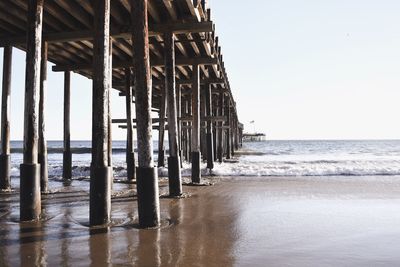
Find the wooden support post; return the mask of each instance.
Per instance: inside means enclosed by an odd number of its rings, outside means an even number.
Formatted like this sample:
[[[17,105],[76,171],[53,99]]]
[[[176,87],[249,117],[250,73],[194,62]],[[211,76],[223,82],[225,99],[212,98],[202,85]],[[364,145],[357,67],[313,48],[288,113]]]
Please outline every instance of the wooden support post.
[[[226,104],[226,111],[227,117],[226,124],[227,128],[226,132],[227,136],[226,141],[226,157],[227,159],[231,159],[232,156],[231,151],[232,146],[231,145],[231,140],[232,142],[231,135],[231,126],[232,128],[231,121],[231,116],[230,99],[228,94]]]
[[[40,184],[41,192],[48,192],[48,163],[47,146],[47,142],[45,134],[45,106],[47,86],[47,54],[48,46],[46,42],[43,42],[42,45],[41,72],[40,89],[39,112],[39,138],[38,157],[38,161],[40,165]]]
[[[235,114],[234,126],[235,132],[235,150],[237,151],[239,148],[239,135],[238,126],[237,115]]]
[[[178,138],[178,121],[177,108],[176,93],[175,70],[175,63],[174,36],[172,32],[168,32],[164,34],[165,62],[165,85],[168,104],[167,103],[168,111],[168,126],[169,148],[168,168],[169,188],[170,196],[180,196],[182,193],[182,188],[181,165],[179,153]]]
[[[109,81],[109,88],[107,98],[107,105],[108,113],[107,111],[108,129],[108,165],[111,169],[111,190],[113,186],[113,181],[114,175],[113,170],[112,149],[112,126],[111,105],[111,99],[112,79],[112,69],[113,71],[112,64],[112,58],[113,42],[111,38],[109,40]]]
[[[158,167],[164,167],[165,165],[165,146],[164,142],[165,136],[165,123],[167,104],[166,91],[166,87],[162,85],[161,104],[159,115],[159,124],[158,151]]]
[[[213,155],[214,161],[216,161],[218,160],[217,149],[218,145],[217,132],[218,132],[217,128],[218,122],[214,122],[212,123],[213,131],[213,149],[214,157]],[[214,113],[216,117],[217,116],[219,115],[218,110],[218,106],[215,102],[215,104],[213,107],[213,115]],[[218,101],[214,101],[216,102]]]
[[[199,65],[193,65],[192,68],[193,72],[192,77],[193,81],[192,82],[192,114],[193,118],[192,125],[191,147],[192,163],[192,183],[201,183],[201,164],[200,141],[200,70]]]
[[[202,156],[202,160],[205,161],[207,157],[207,155],[206,148],[207,150],[206,141],[206,121],[204,120],[200,122],[200,151]],[[200,119],[205,118],[206,116],[206,104],[205,97],[206,99],[205,93],[205,89],[203,85],[201,85],[200,94]]]
[[[64,124],[63,143],[64,143],[63,148],[63,180],[70,180],[72,177],[72,155],[71,151],[70,130],[70,100],[71,94],[70,96],[71,84],[71,74],[68,70],[64,74],[64,116],[63,120]]]
[[[131,18],[133,27],[132,38],[135,42],[133,49],[133,60],[135,83],[136,88],[135,92],[137,125],[138,151],[137,186],[138,209],[139,217],[139,225],[142,227],[154,227],[159,225],[160,221],[159,192],[158,183],[157,170],[154,166],[153,159],[152,128],[151,109],[151,95],[152,89],[151,70],[149,58],[148,18],[147,6],[148,0],[131,0]]]
[[[189,162],[190,160],[190,138],[190,132],[191,130],[189,129],[190,125],[190,122],[184,122],[183,127],[184,127],[183,131],[184,143],[184,148],[185,160]],[[186,116],[190,115],[189,106],[189,100],[185,99],[185,116]]]
[[[110,69],[110,42],[109,38],[110,14],[110,0],[93,0],[94,17],[93,68],[94,75],[93,80],[93,93],[92,124],[92,156],[90,186],[90,225],[100,225],[108,223],[110,219],[111,207],[111,188],[112,170],[109,163],[109,133],[108,116],[109,112],[108,108],[109,96],[109,92],[111,84]]]
[[[12,47],[7,45],[4,49],[3,60],[3,67],[2,90],[2,98],[1,131],[1,141],[0,168],[0,190],[8,190],[11,188],[10,173],[10,121],[11,87],[12,65]]]
[[[224,132],[222,126],[223,126],[223,122],[222,121],[217,124],[219,126],[218,133],[218,141],[217,156],[220,163],[222,163],[223,159],[223,138],[224,140],[223,135]],[[224,93],[220,93],[219,96],[219,116],[223,116],[224,114]]]
[[[208,120],[207,125],[206,141],[207,145],[207,168],[209,169],[213,169],[214,167],[214,156],[213,135],[213,122]],[[211,84],[207,84],[205,89],[206,97],[206,116],[209,117],[213,116],[212,111],[212,86]]]
[[[38,128],[40,87],[41,65],[42,32],[43,16],[43,0],[28,0],[28,7],[27,21],[26,68],[25,97],[24,122],[24,139],[23,162],[20,166],[20,220],[23,221],[38,220],[41,213],[40,176],[40,166],[38,163]]]
[[[127,126],[127,141],[126,145],[127,145],[126,151],[127,173],[127,180],[132,181],[136,178],[135,159],[134,153],[133,134],[132,111],[132,90],[131,69],[126,67],[125,72],[125,80],[126,84],[125,88],[126,96],[126,104]]]
[[[183,167],[183,163],[182,160],[183,156],[182,143],[182,124],[181,120],[182,114],[182,104],[181,87],[182,86],[178,85],[176,87],[176,101],[177,105],[178,131],[178,156],[179,154],[181,168]]]

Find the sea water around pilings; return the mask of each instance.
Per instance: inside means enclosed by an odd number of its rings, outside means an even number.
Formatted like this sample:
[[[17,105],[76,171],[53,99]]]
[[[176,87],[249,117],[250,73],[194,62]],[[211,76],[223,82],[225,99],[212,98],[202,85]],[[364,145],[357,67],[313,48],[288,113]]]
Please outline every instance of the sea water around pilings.
[[[236,155],[238,162],[234,163],[228,162],[216,163],[212,174],[220,176],[322,176],[362,176],[385,175],[389,176],[400,175],[400,140],[362,141],[271,141],[248,143],[244,143],[242,149]],[[71,148],[73,155],[73,168],[72,173],[73,177],[89,177],[91,155],[90,151],[91,141],[71,141]],[[62,141],[48,141],[49,178],[57,181],[62,175],[62,157],[63,145]],[[126,177],[125,147],[126,141],[114,141],[113,146],[114,177]],[[22,162],[22,141],[12,141],[11,176],[15,178],[19,176],[19,166]],[[190,164],[186,163],[182,171],[184,176],[191,176]],[[167,168],[159,168],[160,176],[167,176]],[[208,174],[205,162],[202,166],[202,174]],[[157,151],[155,151],[155,159],[157,160]],[[158,147],[155,141],[154,148]]]

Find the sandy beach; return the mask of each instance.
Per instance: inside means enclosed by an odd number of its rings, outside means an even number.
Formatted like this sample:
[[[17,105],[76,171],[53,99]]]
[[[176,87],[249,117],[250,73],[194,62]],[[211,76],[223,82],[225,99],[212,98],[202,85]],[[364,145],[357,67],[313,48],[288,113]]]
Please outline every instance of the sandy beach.
[[[202,187],[184,186],[185,191],[191,196],[183,199],[161,198],[162,226],[158,229],[138,229],[135,196],[134,185],[115,184],[112,211],[112,222],[110,228],[88,228],[88,194],[80,189],[88,181],[74,181],[70,187],[44,197],[44,219],[39,223],[18,223],[18,193],[2,193],[1,217],[0,266],[7,266],[175,266],[362,266],[397,265],[400,261],[400,255],[397,251],[400,234],[400,214],[398,210],[400,203],[400,177],[329,177],[300,178],[236,177],[232,178],[214,179],[215,185]],[[166,193],[166,187],[162,186],[161,192]]]

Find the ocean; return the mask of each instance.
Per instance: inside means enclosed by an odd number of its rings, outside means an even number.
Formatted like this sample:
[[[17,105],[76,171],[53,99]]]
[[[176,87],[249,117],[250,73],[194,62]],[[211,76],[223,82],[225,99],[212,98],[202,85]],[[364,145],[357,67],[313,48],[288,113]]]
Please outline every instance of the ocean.
[[[328,141],[316,140],[314,141],[271,141],[243,143],[243,147],[235,156],[239,161],[232,162],[216,163],[215,168],[211,174],[221,176],[327,176],[391,176],[400,175],[400,140],[374,140]],[[73,177],[88,177],[91,158],[90,149],[91,141],[71,141],[73,156]],[[62,141],[48,141],[49,179],[59,179],[62,174]],[[115,177],[126,177],[125,149],[126,141],[113,141],[113,164]],[[12,158],[11,177],[19,177],[19,166],[22,162],[22,141],[12,141]],[[190,176],[190,164],[184,164],[183,175]],[[161,176],[166,176],[167,170],[162,168],[158,171]],[[155,153],[155,160],[157,160],[157,142],[154,142]],[[203,164],[203,174],[210,174]]]

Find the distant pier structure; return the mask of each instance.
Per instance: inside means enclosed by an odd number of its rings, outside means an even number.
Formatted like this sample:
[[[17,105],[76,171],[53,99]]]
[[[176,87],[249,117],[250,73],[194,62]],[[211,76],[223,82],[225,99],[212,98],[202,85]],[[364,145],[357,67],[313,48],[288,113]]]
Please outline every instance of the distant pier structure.
[[[216,162],[232,156],[242,143],[243,125],[239,123],[236,105],[224,64],[222,52],[207,2],[198,0],[177,0],[171,1],[145,0],[0,0],[0,47],[4,47],[2,95],[0,174],[0,189],[10,189],[10,115],[13,109],[22,108],[22,104],[10,107],[12,53],[14,48],[26,51],[26,68],[12,71],[26,72],[24,112],[24,138],[23,161],[20,167],[20,221],[37,220],[41,213],[41,192],[47,191],[47,153],[45,125],[46,117],[47,61],[53,62],[53,72],[63,72],[65,85],[59,96],[64,96],[64,146],[63,179],[71,179],[70,112],[71,71],[93,80],[92,115],[92,156],[90,180],[90,208],[89,217],[91,226],[109,223],[111,210],[112,166],[112,122],[127,130],[127,158],[128,180],[136,180],[139,221],[140,227],[151,227],[159,225],[160,219],[157,170],[153,158],[152,129],[159,129],[159,167],[164,165],[164,133],[168,132],[169,152],[167,161],[168,165],[169,191],[171,196],[182,195],[181,160],[192,162],[192,183],[201,183],[201,165],[203,160],[211,170]],[[126,106],[126,118],[112,119],[110,105],[110,89],[119,90]],[[135,128],[137,133],[137,148],[133,147],[133,132]],[[136,111],[136,118],[132,117],[133,105]],[[157,117],[152,117],[153,111],[159,112]],[[134,148],[138,151],[136,159]]]
[[[256,142],[265,141],[266,139],[266,135],[263,133],[247,133],[243,134],[243,142]]]

